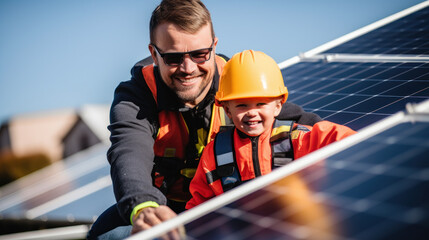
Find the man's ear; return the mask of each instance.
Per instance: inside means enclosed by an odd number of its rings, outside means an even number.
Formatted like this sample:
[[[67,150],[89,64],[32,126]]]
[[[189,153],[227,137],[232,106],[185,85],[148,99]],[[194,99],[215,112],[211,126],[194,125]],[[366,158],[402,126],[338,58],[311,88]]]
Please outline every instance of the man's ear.
[[[213,49],[216,54],[216,47],[218,42],[218,38],[216,36],[214,39]]]
[[[154,64],[158,66],[159,65],[158,62],[156,55],[157,54],[155,49],[153,45],[149,44],[148,47],[149,50],[151,54],[151,56],[153,60]]]

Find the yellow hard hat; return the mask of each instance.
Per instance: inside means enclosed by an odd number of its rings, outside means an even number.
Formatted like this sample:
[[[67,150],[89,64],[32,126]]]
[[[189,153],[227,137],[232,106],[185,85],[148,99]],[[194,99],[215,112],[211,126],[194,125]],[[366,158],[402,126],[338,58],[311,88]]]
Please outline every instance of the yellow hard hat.
[[[278,97],[283,96],[282,103],[286,102],[288,95],[288,91],[284,84],[282,74],[276,62],[270,57],[263,52],[250,50],[246,50],[236,54],[225,64],[220,80],[219,88],[215,96],[216,104],[220,106],[220,102],[225,101],[245,98],[262,97]]]

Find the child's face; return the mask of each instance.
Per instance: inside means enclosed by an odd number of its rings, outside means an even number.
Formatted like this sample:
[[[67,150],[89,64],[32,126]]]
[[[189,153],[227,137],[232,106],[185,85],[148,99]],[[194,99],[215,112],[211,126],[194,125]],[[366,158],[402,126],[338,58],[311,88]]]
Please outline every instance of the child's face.
[[[246,134],[250,136],[258,136],[264,132],[272,127],[275,117],[280,113],[282,105],[280,100],[277,98],[247,98],[245,99],[240,99],[227,101],[223,103],[224,108],[227,114],[232,120],[235,126],[241,131]]]

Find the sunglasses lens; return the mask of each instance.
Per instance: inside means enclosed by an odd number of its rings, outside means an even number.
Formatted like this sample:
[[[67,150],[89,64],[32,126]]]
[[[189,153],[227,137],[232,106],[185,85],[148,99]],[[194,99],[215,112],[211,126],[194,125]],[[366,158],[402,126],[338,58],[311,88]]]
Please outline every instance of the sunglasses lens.
[[[200,50],[193,52],[190,53],[190,55],[192,59],[195,63],[202,63],[209,60],[210,59],[210,55],[211,51],[210,49],[203,49],[205,50]]]
[[[159,54],[160,54],[164,61],[166,65],[173,66],[177,66],[181,64],[182,64],[185,55],[188,54],[192,60],[194,62],[198,64],[204,63],[205,62],[209,60],[211,56],[212,47],[206,49],[202,49],[188,52],[168,53],[160,53],[160,50],[154,45],[153,45],[158,53]]]
[[[180,65],[182,62],[184,54],[180,53],[165,53],[163,57],[166,64],[171,65]]]

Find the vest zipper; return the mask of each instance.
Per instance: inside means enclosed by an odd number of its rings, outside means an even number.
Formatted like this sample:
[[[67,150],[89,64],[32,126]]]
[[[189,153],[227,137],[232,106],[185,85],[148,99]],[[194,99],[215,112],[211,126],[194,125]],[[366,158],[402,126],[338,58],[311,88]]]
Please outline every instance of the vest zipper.
[[[258,141],[259,137],[253,137],[251,138],[252,148],[252,159],[254,168],[255,176],[256,177],[261,176],[261,172],[260,167],[258,156]]]

